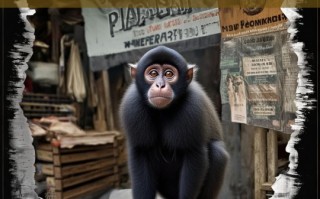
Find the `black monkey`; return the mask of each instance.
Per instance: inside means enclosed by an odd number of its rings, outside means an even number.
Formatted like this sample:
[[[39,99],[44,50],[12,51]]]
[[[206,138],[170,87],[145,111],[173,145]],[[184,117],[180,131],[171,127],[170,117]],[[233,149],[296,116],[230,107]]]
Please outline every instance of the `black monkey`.
[[[188,65],[182,55],[172,49],[163,46],[159,46],[147,52],[136,65],[131,65],[131,74],[135,79],[124,95],[120,108],[120,119],[128,140],[129,165],[134,199],[154,199],[157,192],[167,199],[211,199],[216,198],[223,181],[225,169],[228,158],[222,139],[222,128],[217,114],[213,105],[199,84],[192,80],[195,66]]]

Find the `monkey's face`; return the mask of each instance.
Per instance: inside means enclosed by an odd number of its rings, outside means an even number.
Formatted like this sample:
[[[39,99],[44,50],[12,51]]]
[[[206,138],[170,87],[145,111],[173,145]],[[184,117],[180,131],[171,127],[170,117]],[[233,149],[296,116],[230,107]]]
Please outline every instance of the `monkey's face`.
[[[154,64],[148,67],[147,67],[144,73],[144,78],[146,82],[150,85],[150,87],[147,93],[148,103],[149,101],[150,105],[154,107],[159,109],[167,107],[173,100],[175,96],[172,87],[178,80],[179,79],[179,75],[178,71],[174,66],[167,64],[159,65],[161,64]]]
[[[188,65],[184,58],[177,52],[172,49],[162,46],[158,46],[144,54],[137,64],[129,64],[131,67],[130,71],[132,76],[135,80],[138,91],[140,95],[151,107],[159,109],[163,109],[168,107],[176,100],[180,98],[186,91],[190,82],[192,81],[193,76],[193,72],[196,68],[195,65]]]

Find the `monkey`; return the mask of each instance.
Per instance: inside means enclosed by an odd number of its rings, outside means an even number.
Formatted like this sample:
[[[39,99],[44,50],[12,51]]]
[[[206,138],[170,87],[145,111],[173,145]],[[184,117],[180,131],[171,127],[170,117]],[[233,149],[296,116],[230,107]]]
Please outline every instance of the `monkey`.
[[[212,199],[217,197],[222,185],[226,166],[229,159],[229,155],[225,148],[222,135],[222,126],[214,106],[202,87],[193,78],[197,69],[195,65],[189,64],[181,54],[170,48],[163,46],[157,46],[144,54],[136,64],[130,64],[130,71],[133,81],[126,91],[122,99],[119,112],[120,122],[127,139],[129,172],[132,188],[132,195],[134,199],[153,199],[158,194],[167,199]]]

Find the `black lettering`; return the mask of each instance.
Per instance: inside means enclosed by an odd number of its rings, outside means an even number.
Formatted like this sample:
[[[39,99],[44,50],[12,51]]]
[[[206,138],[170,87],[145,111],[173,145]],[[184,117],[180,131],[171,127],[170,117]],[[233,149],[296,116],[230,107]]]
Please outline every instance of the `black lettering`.
[[[172,41],[172,33],[173,35],[172,31],[168,31],[168,37],[166,37],[170,40],[168,41]]]
[[[222,26],[222,32],[228,31],[228,27],[226,26]]]
[[[122,7],[120,10],[121,18],[122,30],[125,30],[125,23],[124,12],[123,14],[124,10]]]
[[[261,19],[257,20],[255,20],[255,26],[260,26],[262,22],[261,23]]]
[[[270,17],[267,18],[267,23],[272,23],[272,18]]]
[[[263,19],[262,20],[262,25],[267,24],[266,18],[265,18]]]
[[[163,32],[161,35],[160,41],[162,44],[164,39],[166,43],[167,39],[167,36],[166,32]]]
[[[150,45],[153,45],[154,43],[154,35],[150,36]]]
[[[241,29],[243,29],[245,25],[245,21],[243,20],[240,21]]]
[[[170,9],[168,8],[156,8],[158,9],[157,16],[160,20],[161,19],[170,15]]]
[[[158,34],[156,34],[155,37],[155,44],[159,44],[160,35]]]
[[[282,13],[282,20],[287,20],[287,16],[286,18],[285,14]]]
[[[124,43],[125,48],[130,48],[130,41],[127,41],[125,42]]]
[[[145,38],[141,38],[140,40],[141,42],[141,46],[145,46]]]
[[[110,13],[108,18],[109,18],[110,29],[110,33],[111,37],[114,37],[114,29],[115,25],[117,22],[119,17],[117,12],[112,12]]]
[[[273,16],[272,19],[273,22],[277,22],[277,16]]]
[[[174,40],[177,40],[177,29],[175,29],[173,30],[174,36]]]
[[[126,26],[125,30],[131,30],[131,28],[137,24],[137,15],[134,8],[128,8],[126,18],[126,24],[125,28]]]

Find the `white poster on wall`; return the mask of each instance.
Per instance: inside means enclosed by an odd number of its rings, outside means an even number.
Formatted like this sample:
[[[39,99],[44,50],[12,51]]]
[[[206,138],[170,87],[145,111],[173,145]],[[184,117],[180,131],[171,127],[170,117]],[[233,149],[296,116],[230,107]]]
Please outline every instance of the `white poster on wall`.
[[[119,9],[111,8],[107,9],[89,8],[83,8],[82,12],[85,22],[85,34],[89,57],[95,56],[108,55],[164,44],[209,36],[220,33],[220,26],[219,22],[218,9],[208,9],[204,10],[179,8],[175,9],[163,8],[123,8]]]

